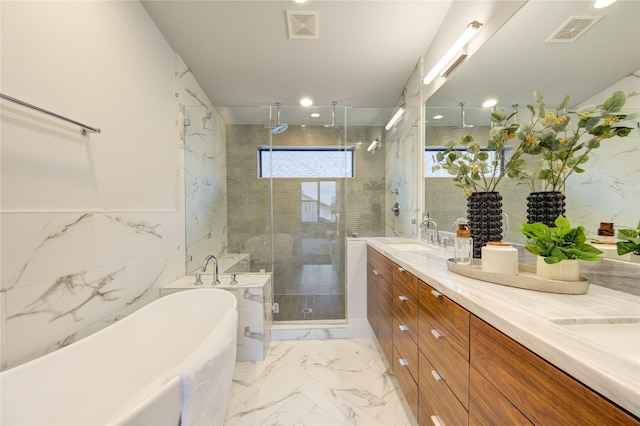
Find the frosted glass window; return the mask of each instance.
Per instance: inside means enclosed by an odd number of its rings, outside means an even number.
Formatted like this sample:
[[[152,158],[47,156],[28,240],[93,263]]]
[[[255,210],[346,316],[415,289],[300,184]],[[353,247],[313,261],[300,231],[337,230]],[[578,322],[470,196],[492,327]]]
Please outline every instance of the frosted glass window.
[[[283,148],[258,147],[258,176],[264,178],[337,178],[354,177],[354,148],[337,148],[333,147],[321,148],[306,148],[302,147],[296,148],[289,147]]]

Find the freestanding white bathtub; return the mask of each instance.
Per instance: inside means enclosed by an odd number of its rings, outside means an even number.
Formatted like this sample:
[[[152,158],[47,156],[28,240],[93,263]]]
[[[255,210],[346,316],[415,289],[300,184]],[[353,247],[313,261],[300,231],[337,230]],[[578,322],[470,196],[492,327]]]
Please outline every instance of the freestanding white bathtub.
[[[0,425],[180,425],[185,426],[208,425],[222,425],[236,357],[237,321],[236,299],[231,293],[216,289],[199,289],[172,294],[159,299],[108,327],[73,344],[0,374]]]

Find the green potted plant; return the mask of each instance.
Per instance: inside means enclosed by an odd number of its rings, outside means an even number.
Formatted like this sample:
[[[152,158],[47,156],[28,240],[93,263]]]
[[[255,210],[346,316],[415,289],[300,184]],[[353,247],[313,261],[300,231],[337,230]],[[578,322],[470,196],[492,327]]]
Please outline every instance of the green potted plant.
[[[554,223],[556,227],[551,227],[541,222],[521,224],[521,232],[530,239],[523,248],[537,256],[537,275],[551,280],[574,281],[579,281],[579,260],[592,261],[601,259],[602,251],[586,243],[587,239],[583,226],[572,228],[568,219],[563,216],[558,216]]]
[[[628,229],[620,229],[618,232],[618,240],[616,244],[617,250],[618,255],[623,255],[631,253],[632,260],[636,261],[640,261],[640,221],[635,229],[630,228]]]

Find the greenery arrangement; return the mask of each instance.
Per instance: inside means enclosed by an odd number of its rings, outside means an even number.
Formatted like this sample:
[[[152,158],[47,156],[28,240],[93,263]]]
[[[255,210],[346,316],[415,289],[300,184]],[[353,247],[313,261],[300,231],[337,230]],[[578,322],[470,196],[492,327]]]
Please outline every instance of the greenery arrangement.
[[[516,113],[508,114],[504,109],[496,109],[491,114],[492,125],[487,144],[484,148],[470,135],[463,136],[456,147],[455,142],[450,142],[444,151],[436,153],[436,164],[432,170],[445,169],[454,177],[455,186],[461,187],[467,196],[474,192],[494,192],[501,180],[506,176],[513,177],[532,174],[526,168],[527,162],[520,157],[525,153],[532,153],[526,141],[521,142],[505,164],[504,158],[505,148],[510,140],[515,139],[520,127],[517,123],[507,123]],[[489,152],[493,152],[493,158],[490,158]]]
[[[639,222],[636,229],[620,229],[618,232],[618,237],[619,241],[616,243],[618,255],[623,255],[629,253],[640,255],[640,222]]]
[[[583,173],[591,151],[600,147],[601,141],[615,137],[627,137],[634,127],[623,125],[623,121],[635,119],[638,115],[622,112],[628,96],[622,91],[617,91],[601,105],[588,105],[573,111],[565,111],[570,99],[568,94],[553,112],[545,110],[544,96],[541,91],[534,91],[534,97],[538,107],[527,106],[532,115],[531,120],[520,125],[521,137],[526,137],[526,145],[530,146],[529,153],[541,155],[541,167],[535,176],[543,182],[545,191],[562,191],[566,179],[573,173]],[[535,192],[535,180],[528,175],[520,173],[514,177],[530,184],[532,192]]]
[[[559,216],[555,221],[555,227],[550,227],[540,222],[532,223],[523,223],[521,231],[525,236],[529,237],[528,241],[524,249],[536,255],[544,257],[545,264],[554,264],[569,259],[578,259],[588,261],[593,261],[601,259],[602,251],[586,243],[587,238],[585,234],[583,226],[572,228],[568,219],[563,216]]]
[[[534,177],[544,181],[545,191],[561,191],[567,178],[573,173],[584,173],[583,165],[589,160],[589,153],[600,146],[601,140],[628,136],[633,128],[624,125],[622,121],[635,119],[638,114],[630,114],[620,111],[626,102],[627,96],[623,91],[617,91],[601,105],[589,105],[574,111],[565,111],[570,99],[567,95],[553,112],[547,111],[542,91],[534,91],[534,98],[538,106],[527,105],[532,116],[529,121],[521,124],[508,122],[515,116],[516,112],[509,114],[504,109],[496,109],[491,114],[491,127],[487,143],[484,148],[470,135],[463,136],[457,145],[451,141],[444,151],[438,152],[433,170],[444,169],[454,177],[455,186],[461,187],[467,196],[474,192],[493,192],[505,176],[530,185],[531,192],[536,192]],[[528,169],[524,154],[540,156],[541,160],[537,174]],[[509,158],[505,159],[505,148],[508,144],[518,142]]]

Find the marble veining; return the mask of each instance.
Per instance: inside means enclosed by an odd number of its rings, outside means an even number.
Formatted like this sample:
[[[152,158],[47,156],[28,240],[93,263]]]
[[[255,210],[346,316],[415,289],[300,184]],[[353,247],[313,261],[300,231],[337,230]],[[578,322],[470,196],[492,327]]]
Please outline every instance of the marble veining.
[[[392,425],[417,425],[392,373],[376,343],[370,338],[357,339],[305,340],[271,342],[265,361],[236,363],[230,397],[225,416],[225,425]]]
[[[103,301],[111,302],[119,299],[116,294],[123,289],[115,289],[103,290],[104,287],[113,281],[118,273],[122,272],[124,268],[91,281],[87,281],[85,277],[86,272],[64,276],[57,279],[54,284],[50,287],[39,297],[34,301],[25,306],[25,309],[17,313],[7,317],[8,320],[22,316],[45,313],[50,315],[49,323],[68,315],[74,318],[75,321],[80,321],[85,318],[78,315],[79,310],[95,298],[101,299]],[[74,303],[71,307],[59,306],[60,300],[65,300],[67,295],[80,296],[78,301]]]

